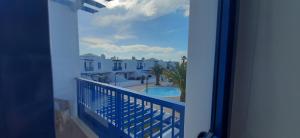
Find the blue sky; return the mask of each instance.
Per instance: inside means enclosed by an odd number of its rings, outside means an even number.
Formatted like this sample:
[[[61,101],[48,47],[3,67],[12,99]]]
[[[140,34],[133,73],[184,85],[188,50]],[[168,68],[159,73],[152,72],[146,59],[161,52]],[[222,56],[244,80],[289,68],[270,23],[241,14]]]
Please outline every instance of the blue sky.
[[[189,0],[115,0],[108,3],[104,3],[108,8],[100,9],[98,13],[92,14],[81,11],[79,11],[78,18],[79,22],[80,54],[92,53],[97,55],[104,54],[109,58],[113,56],[116,56],[122,59],[128,59],[134,56],[137,58],[155,58],[165,60],[179,61],[181,56],[187,56],[188,34],[188,26]]]

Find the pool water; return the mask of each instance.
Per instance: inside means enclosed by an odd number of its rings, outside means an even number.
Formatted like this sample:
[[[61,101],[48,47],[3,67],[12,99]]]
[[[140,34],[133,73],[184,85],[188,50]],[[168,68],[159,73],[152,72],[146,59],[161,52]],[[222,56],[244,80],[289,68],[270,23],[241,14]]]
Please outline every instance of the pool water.
[[[148,95],[152,96],[165,97],[176,97],[180,96],[181,93],[179,89],[175,87],[149,87],[147,91],[145,88],[144,92]]]

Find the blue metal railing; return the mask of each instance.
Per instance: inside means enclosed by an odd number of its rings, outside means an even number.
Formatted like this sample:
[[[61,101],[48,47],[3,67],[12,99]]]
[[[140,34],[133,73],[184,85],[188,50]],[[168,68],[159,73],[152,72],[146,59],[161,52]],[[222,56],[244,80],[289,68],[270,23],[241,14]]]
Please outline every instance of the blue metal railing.
[[[149,137],[153,138],[160,137],[176,137],[183,138],[184,134],[184,112],[185,108],[184,103],[172,101],[165,99],[156,98],[139,93],[126,89],[118,87],[81,78],[77,78],[78,98],[78,114],[80,119],[82,120],[101,137]]]

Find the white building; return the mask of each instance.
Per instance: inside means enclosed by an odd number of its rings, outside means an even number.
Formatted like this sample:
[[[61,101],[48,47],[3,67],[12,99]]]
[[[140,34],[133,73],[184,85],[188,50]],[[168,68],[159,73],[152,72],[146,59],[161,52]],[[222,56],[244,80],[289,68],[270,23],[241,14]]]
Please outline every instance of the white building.
[[[139,60],[134,58],[132,59],[119,59],[113,56],[110,60],[103,55],[99,56],[92,54],[85,54],[80,56],[80,64],[81,76],[94,80],[102,82],[110,83],[113,82],[120,82],[128,80],[134,80],[139,79],[143,76],[147,76],[151,74],[151,70],[154,66],[154,65],[158,64],[165,68],[166,69],[170,69],[175,67],[178,62],[158,60],[153,58],[149,59],[143,59]]]
[[[97,56],[92,54],[88,54],[80,56],[80,68],[81,76],[83,76],[91,78],[91,79],[103,82],[107,82],[111,80],[113,78],[107,78],[111,76],[112,72],[113,61],[104,57]]]

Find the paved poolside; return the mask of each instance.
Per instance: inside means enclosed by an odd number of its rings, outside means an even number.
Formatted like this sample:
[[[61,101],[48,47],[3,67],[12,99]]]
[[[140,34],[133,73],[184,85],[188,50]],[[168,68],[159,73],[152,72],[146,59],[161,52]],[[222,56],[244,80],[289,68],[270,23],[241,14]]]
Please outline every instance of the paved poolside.
[[[125,88],[133,90],[139,92],[143,92],[146,87],[146,84],[138,84],[138,85],[123,87]],[[161,86],[160,84],[161,87],[167,86],[165,87],[169,86],[172,86],[172,84],[168,82],[160,82]],[[167,98],[172,99],[178,101],[180,101],[180,97],[164,97]],[[152,82],[148,84],[148,87],[154,87],[156,86],[154,82]]]

